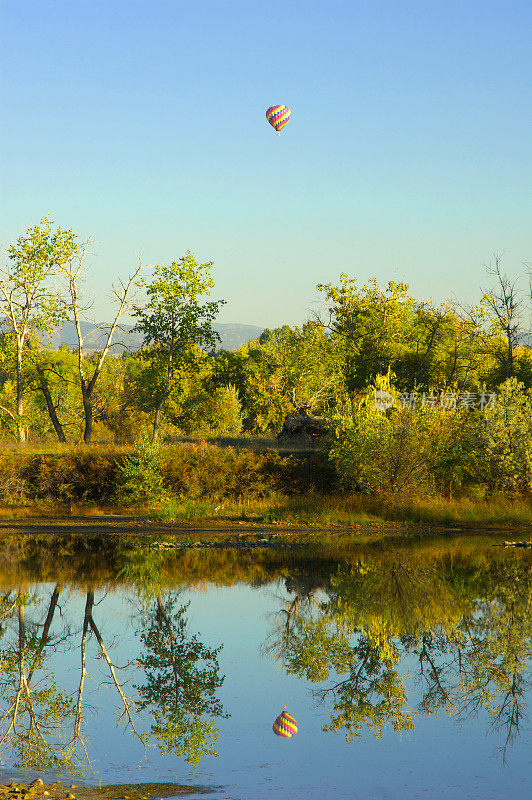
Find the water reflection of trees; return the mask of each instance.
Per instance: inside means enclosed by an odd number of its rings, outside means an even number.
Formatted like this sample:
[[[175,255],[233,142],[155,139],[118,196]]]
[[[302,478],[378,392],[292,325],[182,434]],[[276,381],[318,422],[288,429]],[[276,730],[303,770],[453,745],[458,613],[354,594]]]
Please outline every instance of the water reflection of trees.
[[[229,586],[239,579],[260,587],[283,574],[286,591],[265,649],[282,662],[289,673],[308,680],[317,698],[329,709],[326,730],[342,732],[349,740],[368,728],[378,736],[388,727],[400,731],[412,728],[419,714],[447,713],[459,720],[487,711],[488,725],[499,732],[503,754],[516,736],[524,720],[531,650],[530,611],[532,560],[527,552],[509,554],[483,545],[453,547],[423,544],[423,550],[409,546],[347,549],[342,558],[315,554],[307,565],[300,551],[284,562],[278,553],[200,551],[164,553],[140,550],[127,557],[127,576],[141,595],[130,618],[142,647],[126,665],[116,641],[110,638],[94,585],[102,574],[86,579],[80,604],[57,582],[37,592],[22,589],[0,592],[0,749],[14,753],[10,761],[41,770],[85,771],[90,763],[90,743],[87,739],[89,700],[87,696],[90,680],[108,684],[130,735],[196,764],[201,757],[216,754],[217,720],[224,712],[216,696],[223,680],[219,672],[217,647],[209,648],[188,630],[186,607],[169,585],[188,586],[207,580]],[[54,675],[52,654],[74,650],[77,667],[72,689],[64,690]],[[116,556],[115,574],[124,566]],[[76,612],[68,623],[69,608],[75,605]],[[46,577],[56,575],[48,562]]]
[[[101,687],[104,683],[115,689],[119,710],[118,719],[145,748],[153,739],[164,752],[174,752],[195,766],[203,755],[217,755],[214,745],[218,734],[212,719],[224,713],[215,693],[224,678],[219,676],[218,649],[207,649],[187,628],[186,605],[175,611],[175,594],[158,595],[154,604],[147,599],[138,610],[139,634],[146,649],[142,657],[120,667],[116,662],[115,641],[108,641],[96,618],[94,588],[85,591],[82,624],[68,623],[66,613],[57,614],[62,588],[58,583],[48,598],[34,591],[13,590],[0,593],[0,755],[8,753],[15,766],[42,771],[64,771],[80,775],[92,767],[85,730],[86,688],[88,677]],[[78,676],[75,690],[69,691],[58,687],[50,656],[57,651],[66,653],[78,649]],[[146,681],[138,686],[138,696],[132,695],[131,675],[139,667],[144,668]],[[104,676],[88,668],[93,656],[104,664]],[[149,732],[140,730],[145,715],[153,721]],[[88,647],[92,638],[97,648]]]
[[[313,694],[330,708],[330,719],[323,730],[343,731],[348,741],[368,728],[379,737],[387,726],[399,731],[413,727],[416,714],[433,714],[444,711],[461,721],[484,710],[489,715],[488,727],[500,732],[503,757],[520,729],[525,713],[525,693],[529,686],[528,666],[532,657],[532,635],[530,613],[532,590],[531,570],[528,560],[499,563],[496,569],[481,570],[470,565],[417,564],[415,560],[361,559],[356,565],[341,568],[320,591],[315,587],[309,596],[308,588],[293,581],[287,586],[289,597],[276,617],[266,649],[280,659],[288,672],[316,684]],[[421,692],[420,702],[412,702],[416,692]]]
[[[208,649],[196,636],[188,634],[185,613],[189,604],[182,605],[176,609],[177,594],[168,594],[164,599],[159,592],[154,601],[148,601],[144,609],[144,617],[140,635],[145,650],[138,659],[138,664],[143,668],[146,680],[137,687],[139,692],[139,708],[150,712],[153,720],[151,731],[162,753],[174,753],[185,758],[189,763],[197,764],[203,755],[217,756],[215,744],[219,732],[214,725],[213,719],[224,715],[222,704],[216,696],[217,689],[222,685],[224,678],[220,676],[217,656],[222,647]]]
[[[4,702],[0,719],[0,751],[8,749],[14,752],[16,760],[15,765],[46,770],[66,768],[76,772],[75,744],[76,736],[69,737],[65,721],[75,715],[75,706],[71,697],[58,689],[54,677],[46,668],[46,658],[50,650],[56,647],[69,633],[64,630],[59,637],[51,637],[50,630],[61,590],[61,586],[56,586],[49,600],[45,620],[41,625],[28,619],[26,612],[28,608],[35,608],[39,603],[36,594],[22,591],[4,592],[0,601],[0,634],[4,637],[12,627],[15,634],[12,642],[0,650],[0,692]]]

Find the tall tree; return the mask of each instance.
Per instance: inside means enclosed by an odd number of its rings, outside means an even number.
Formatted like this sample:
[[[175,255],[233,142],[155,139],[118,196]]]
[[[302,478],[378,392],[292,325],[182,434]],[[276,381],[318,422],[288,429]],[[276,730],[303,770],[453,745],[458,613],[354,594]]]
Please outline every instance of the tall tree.
[[[225,301],[221,300],[200,303],[201,296],[209,295],[214,283],[210,273],[213,265],[211,261],[199,265],[192,253],[188,251],[178,261],[166,266],[155,266],[152,281],[140,280],[139,285],[146,287],[147,300],[143,306],[135,306],[133,314],[138,320],[136,329],[143,333],[145,345],[154,345],[150,350],[150,357],[159,362],[161,376],[155,401],[152,438],[157,438],[159,429],[161,412],[168,398],[175,371],[193,356],[196,347],[213,350],[219,337],[212,327],[212,321]]]
[[[326,333],[323,326],[314,321],[307,321],[301,327],[285,325],[279,328],[264,331],[257,340],[250,342],[246,349],[248,357],[243,361],[243,347],[240,352],[244,379],[241,391],[247,428],[259,432],[270,430],[279,431],[287,414],[294,411],[305,409],[313,413],[322,411],[333,398],[337,399],[343,388],[342,372],[343,360],[338,337]]]
[[[330,331],[343,339],[345,344],[345,367],[346,383],[349,390],[361,389],[378,374],[386,374],[388,370],[407,349],[413,322],[414,300],[408,294],[408,286],[403,283],[390,281],[384,290],[380,288],[375,278],[371,278],[363,287],[359,287],[354,279],[342,273],[339,287],[331,284],[317,286],[318,290],[324,292],[327,305],[326,318],[316,320]]]
[[[522,312],[523,300],[518,288],[518,278],[513,281],[502,270],[502,256],[496,255],[492,263],[486,266],[486,271],[495,281],[494,286],[485,291],[481,302],[481,306],[489,325],[488,335],[482,337],[487,351],[498,360],[504,372],[504,378],[508,379],[515,376],[514,353],[519,344],[520,337],[522,333]],[[498,339],[499,345],[492,346]],[[502,338],[504,347],[499,344]]]
[[[73,230],[54,229],[52,220],[44,216],[40,222],[21,235],[7,250],[8,263],[0,269],[0,308],[3,318],[2,323],[13,335],[15,348],[16,400],[15,413],[18,442],[26,442],[27,428],[24,417],[24,358],[31,333],[39,335],[50,331],[52,326],[65,316],[65,307],[58,290],[53,284],[53,280],[78,252],[79,244]]]
[[[129,275],[128,280],[120,283],[118,287],[113,286],[113,292],[117,305],[116,313],[112,322],[109,326],[105,326],[106,332],[104,347],[96,356],[91,365],[91,375],[87,375],[87,364],[84,358],[85,353],[84,344],[88,334],[83,334],[82,327],[82,315],[85,310],[82,304],[80,285],[83,274],[85,257],[91,242],[88,240],[80,246],[76,259],[72,258],[65,266],[63,272],[68,282],[68,291],[69,295],[68,308],[73,317],[77,335],[77,352],[79,384],[82,397],[84,416],[84,429],[83,438],[85,443],[90,443],[93,430],[93,393],[112,344],[121,319],[130,308],[130,294],[136,279],[143,268],[142,263],[139,259],[139,265],[135,271]],[[103,326],[96,326],[91,332]]]

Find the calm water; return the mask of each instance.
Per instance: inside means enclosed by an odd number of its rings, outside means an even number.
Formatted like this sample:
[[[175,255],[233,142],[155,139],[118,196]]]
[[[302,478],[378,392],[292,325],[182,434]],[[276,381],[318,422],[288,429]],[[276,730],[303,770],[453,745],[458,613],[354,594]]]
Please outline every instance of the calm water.
[[[247,800],[266,798],[526,798],[532,796],[529,718],[531,641],[532,557],[530,551],[496,547],[497,539],[441,539],[405,545],[316,547],[311,551],[150,550],[136,542],[102,546],[94,558],[79,539],[47,552],[21,537],[3,543],[0,594],[0,652],[1,752],[4,776],[16,767],[46,776],[74,773],[77,783],[171,781],[211,787],[213,797]],[[298,722],[298,734],[290,740],[273,735],[272,724],[285,705]]]

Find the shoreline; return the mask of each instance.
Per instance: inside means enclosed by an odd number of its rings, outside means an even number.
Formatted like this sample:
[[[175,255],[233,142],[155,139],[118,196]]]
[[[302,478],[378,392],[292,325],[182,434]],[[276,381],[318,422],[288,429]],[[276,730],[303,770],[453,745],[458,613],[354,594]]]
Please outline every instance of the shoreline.
[[[96,514],[75,514],[16,516],[11,518],[0,516],[0,534],[52,535],[63,534],[74,536],[146,536],[156,538],[163,536],[181,536],[193,540],[188,543],[197,546],[196,538],[201,537],[204,544],[213,543],[229,546],[247,537],[256,542],[261,535],[270,536],[269,540],[262,540],[266,546],[272,539],[301,542],[305,538],[310,543],[323,537],[338,535],[357,537],[386,538],[472,533],[486,534],[515,532],[521,534],[532,533],[532,525],[510,523],[506,521],[487,524],[480,522],[406,522],[401,520],[363,521],[350,524],[339,523],[323,525],[275,523],[235,520],[199,520],[168,522],[161,522],[139,515]]]
[[[216,790],[210,787],[171,783],[115,784],[92,786],[85,786],[72,783],[68,786],[60,781],[52,783],[43,782],[39,777],[30,782],[13,780],[9,782],[0,781],[0,799],[5,800],[151,800],[157,798],[182,797],[192,794],[206,794],[211,793]]]

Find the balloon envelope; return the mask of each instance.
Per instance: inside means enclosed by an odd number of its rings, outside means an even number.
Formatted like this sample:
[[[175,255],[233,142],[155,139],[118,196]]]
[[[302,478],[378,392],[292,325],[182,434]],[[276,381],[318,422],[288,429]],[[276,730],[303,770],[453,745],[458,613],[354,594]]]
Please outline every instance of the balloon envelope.
[[[281,130],[290,120],[291,116],[291,112],[289,108],[283,105],[276,105],[267,109],[266,113],[266,117],[268,121],[277,132],[279,134]]]
[[[276,718],[273,724],[273,730],[276,735],[288,738],[290,738],[297,733],[297,724],[294,718],[285,710]]]

